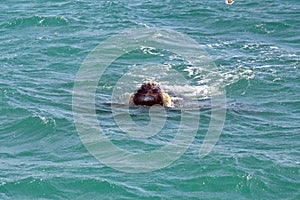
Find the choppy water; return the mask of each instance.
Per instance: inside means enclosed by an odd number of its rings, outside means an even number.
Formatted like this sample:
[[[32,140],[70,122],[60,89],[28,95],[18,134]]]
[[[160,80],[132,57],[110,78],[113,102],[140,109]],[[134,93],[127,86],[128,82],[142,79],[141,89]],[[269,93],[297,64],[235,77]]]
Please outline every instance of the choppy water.
[[[0,199],[183,199],[300,199],[300,63],[300,2],[295,0],[237,1],[231,7],[220,0],[208,1],[153,1],[102,1],[88,0],[66,1],[11,1],[5,0],[0,3],[0,69],[0,104]],[[110,37],[130,28],[146,28],[149,27],[171,29],[186,35],[198,42],[208,52],[223,80],[226,92],[227,112],[223,131],[215,147],[205,158],[199,158],[198,153],[209,125],[211,110],[209,99],[199,97],[199,103],[202,107],[198,130],[192,143],[184,154],[171,165],[152,172],[135,174],[118,171],[103,164],[93,157],[82,143],[75,127],[72,109],[72,95],[75,77],[83,62],[91,51],[99,44]],[[114,103],[111,97],[116,81],[125,74],[128,66],[151,63],[175,69],[189,79],[192,86],[198,88],[202,95],[205,88],[205,81],[200,71],[196,72],[178,58],[167,54],[164,49],[157,50],[144,47],[121,57],[110,66],[98,84],[96,95],[96,113],[99,123],[115,145],[133,152],[148,151],[162,147],[174,137],[180,123],[181,108],[167,109],[168,118],[163,132],[149,139],[145,138],[134,139],[126,136],[117,126],[112,117],[110,103]],[[138,124],[146,126],[149,119],[147,108],[131,108],[131,116]],[[169,82],[164,82],[165,75],[158,78],[170,93],[185,90]],[[185,51],[184,44],[178,43]],[[168,64],[167,58],[174,63]],[[138,86],[135,82],[133,90]]]

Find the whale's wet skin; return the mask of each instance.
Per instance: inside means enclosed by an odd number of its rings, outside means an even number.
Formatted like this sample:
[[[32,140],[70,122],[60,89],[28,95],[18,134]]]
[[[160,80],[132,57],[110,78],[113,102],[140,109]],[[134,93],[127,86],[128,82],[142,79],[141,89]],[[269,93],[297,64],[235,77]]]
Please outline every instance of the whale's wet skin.
[[[147,83],[143,83],[141,87],[130,97],[130,103],[136,105],[144,105],[151,106],[156,104],[160,105],[164,105],[164,102],[163,91],[158,84],[151,82],[145,82]]]
[[[135,93],[130,96],[129,103],[131,105],[144,105],[148,106],[159,105],[169,107],[173,106],[172,100],[171,100],[170,96],[166,93],[164,91],[157,83],[153,82],[149,81],[151,82],[144,82],[141,86]]]

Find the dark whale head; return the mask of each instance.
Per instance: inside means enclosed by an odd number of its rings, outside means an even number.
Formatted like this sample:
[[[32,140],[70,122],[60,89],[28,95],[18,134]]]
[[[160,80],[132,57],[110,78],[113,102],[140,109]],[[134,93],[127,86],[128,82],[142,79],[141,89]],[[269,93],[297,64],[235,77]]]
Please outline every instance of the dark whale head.
[[[135,105],[145,105],[150,106],[158,104],[159,105],[163,105],[163,91],[156,83],[150,82],[146,82],[142,84],[142,85],[133,96],[133,101]]]

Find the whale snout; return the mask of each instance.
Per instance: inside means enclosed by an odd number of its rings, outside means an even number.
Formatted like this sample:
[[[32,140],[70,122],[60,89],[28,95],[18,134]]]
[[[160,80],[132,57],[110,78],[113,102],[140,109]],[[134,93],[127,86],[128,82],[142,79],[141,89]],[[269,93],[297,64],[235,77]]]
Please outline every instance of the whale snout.
[[[141,100],[146,101],[153,101],[156,99],[152,96],[145,96],[141,98],[143,99]]]

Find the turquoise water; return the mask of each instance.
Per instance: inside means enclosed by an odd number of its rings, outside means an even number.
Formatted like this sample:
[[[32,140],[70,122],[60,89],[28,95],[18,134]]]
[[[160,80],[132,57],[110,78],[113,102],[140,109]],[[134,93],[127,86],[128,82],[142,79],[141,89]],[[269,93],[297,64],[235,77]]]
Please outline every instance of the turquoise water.
[[[222,0],[206,1],[134,1],[102,1],[88,0],[66,1],[11,1],[5,0],[0,3],[0,68],[0,104],[0,199],[203,199],[300,199],[300,58],[300,2],[295,0],[279,1],[237,1],[231,6],[225,4]],[[197,41],[206,51],[214,62],[225,86],[227,112],[221,136],[211,152],[205,158],[199,158],[198,153],[209,125],[211,110],[209,99],[199,98],[199,103],[202,107],[198,130],[192,143],[183,155],[168,166],[146,173],[131,173],[123,172],[107,166],[92,156],[81,141],[75,125],[72,109],[72,98],[74,82],[78,71],[86,58],[95,47],[109,38],[127,29],[147,28],[148,27],[163,28],[177,31]],[[96,93],[96,115],[107,136],[118,146],[133,152],[148,151],[162,147],[173,138],[180,123],[181,108],[167,109],[168,118],[162,133],[151,138],[130,138],[119,129],[112,117],[110,103],[114,103],[111,96],[117,80],[128,72],[128,66],[148,64],[158,65],[163,64],[183,74],[194,87],[203,86],[201,72],[188,76],[189,66],[177,57],[168,54],[165,49],[142,48],[119,58],[107,69],[98,85]],[[139,124],[146,126],[149,119],[147,108],[131,108],[132,118]],[[172,93],[172,81],[165,84],[167,92]],[[185,49],[184,44],[178,42],[179,48]],[[187,110],[192,113],[195,108],[191,107]],[[163,76],[157,77],[164,84]],[[134,90],[138,84],[134,83]]]

